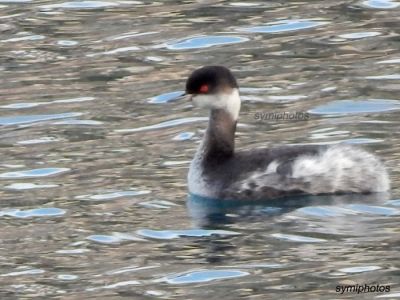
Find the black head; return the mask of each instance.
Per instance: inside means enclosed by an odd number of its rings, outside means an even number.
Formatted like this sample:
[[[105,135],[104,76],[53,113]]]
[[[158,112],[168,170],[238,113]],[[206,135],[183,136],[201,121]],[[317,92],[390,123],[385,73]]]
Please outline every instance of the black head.
[[[230,91],[234,88],[238,88],[238,86],[235,78],[229,69],[223,66],[205,66],[194,71],[189,77],[186,83],[186,94],[213,94],[226,91]]]

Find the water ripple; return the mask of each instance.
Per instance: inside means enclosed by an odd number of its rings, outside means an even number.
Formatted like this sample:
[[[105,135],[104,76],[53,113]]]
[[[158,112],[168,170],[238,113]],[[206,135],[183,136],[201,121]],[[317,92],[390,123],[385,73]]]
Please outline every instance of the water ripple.
[[[57,250],[56,253],[61,254],[74,255],[86,253],[91,251],[88,249],[82,248],[78,248],[76,249],[67,249]]]
[[[182,284],[199,283],[208,282],[216,280],[220,280],[236,278],[245,276],[250,275],[250,273],[238,270],[222,269],[220,270],[201,270],[174,275],[168,276],[160,280],[166,282],[170,284]]]
[[[83,113],[62,113],[62,114],[40,115],[23,115],[8,117],[0,117],[0,125],[8,126],[13,125],[27,124],[32,123],[51,120],[69,118],[75,117],[83,115]]]
[[[396,206],[400,206],[400,199],[398,200],[391,200],[386,202],[385,204]]]
[[[391,208],[379,206],[374,206],[362,204],[353,204],[346,206],[348,207],[352,210],[356,212],[365,213],[376,215],[386,215],[384,216],[399,215],[400,211],[394,208]]]
[[[353,138],[351,139],[343,140],[344,143],[353,144],[366,144],[377,143],[381,143],[385,140],[381,139],[363,138]],[[341,142],[343,141],[338,141]]]
[[[110,2],[104,1],[75,1],[73,2],[66,2],[54,4],[44,5],[39,8],[46,10],[51,9],[96,9],[109,7],[118,6],[120,5],[119,1]],[[142,2],[134,1],[130,1],[131,4],[139,4]]]
[[[68,47],[74,46],[80,44],[76,41],[70,40],[59,40],[58,42],[57,40],[57,45],[61,46]]]
[[[30,0],[0,0],[0,150],[4,161],[0,164],[1,222],[0,242],[1,246],[0,297],[91,299],[111,298],[194,299],[203,297],[228,298],[280,299],[285,293],[318,299],[333,295],[335,285],[377,278],[384,283],[400,282],[396,263],[400,213],[399,165],[400,141],[398,131],[400,104],[399,0],[313,1],[284,1],[236,0],[232,1]],[[207,125],[208,114],[181,100],[186,78],[195,69],[209,63],[231,67],[239,82],[243,105],[236,140],[240,149],[251,149],[278,144],[376,143],[367,146],[378,152],[391,170],[392,195],[343,195],[293,198],[253,203],[212,199],[193,199],[187,192],[187,169]],[[257,122],[251,112],[307,111],[316,112],[305,122]],[[391,293],[399,293],[398,286],[391,286]]]
[[[137,272],[139,271],[151,269],[157,268],[160,266],[154,265],[139,267],[136,265],[132,266],[129,266],[121,268],[115,270],[111,270],[106,272],[107,275],[115,275],[127,273]]]
[[[206,230],[202,229],[184,230],[158,230],[142,229],[137,231],[137,234],[145,237],[157,239],[174,239],[179,238],[183,236],[188,237],[208,237],[214,235],[224,236],[239,235],[240,233],[232,231],[220,230]]]
[[[232,2],[234,3],[229,3],[228,5],[236,7],[254,7],[261,6],[265,3],[249,2]]]
[[[278,239],[283,240],[294,242],[315,243],[319,243],[328,241],[327,240],[318,238],[315,238],[297,235],[287,234],[276,233],[270,235]]]
[[[141,202],[137,204],[143,207],[155,209],[167,209],[173,207],[171,206],[176,206],[178,205],[169,201],[161,200],[151,200],[153,201]]]
[[[185,124],[192,123],[200,121],[205,121],[209,119],[206,117],[187,117],[189,118],[184,118],[176,119],[156,124],[148,126],[136,128],[128,129],[118,129],[114,132],[121,133],[139,132],[142,131],[153,130],[171,127],[177,126]]]
[[[50,207],[51,208],[39,208],[27,210],[11,209],[13,210],[4,210],[0,211],[0,217],[2,216],[6,216],[18,218],[22,218],[41,217],[51,217],[65,215],[66,211],[62,209]]]
[[[180,50],[197,49],[230,44],[241,43],[248,41],[249,39],[244,37],[230,36],[203,36],[199,37],[196,37],[183,40],[174,43],[168,44],[165,47],[171,50]]]
[[[136,285],[140,285],[140,282],[139,282],[135,280],[131,280],[129,281],[125,281],[119,282],[112,284],[104,286],[101,288],[108,289],[112,289],[125,286]]]
[[[100,55],[111,55],[121,53],[123,53],[135,51],[139,51],[140,49],[139,47],[135,46],[127,46],[129,47],[125,47],[117,48],[112,50],[106,51],[104,52],[87,54],[86,56],[90,57],[94,57]]]
[[[190,160],[185,160],[183,161],[165,161],[161,163],[163,164],[160,164],[164,167],[171,167],[184,165],[188,165],[190,164]]]
[[[349,39],[361,39],[365,38],[378,36],[382,34],[383,33],[372,31],[369,32],[367,31],[363,32],[356,32],[352,33],[344,34],[339,35],[340,38]]]
[[[53,184],[44,184],[26,183],[14,183],[4,187],[7,189],[16,190],[28,190],[33,189],[50,188],[56,187],[59,185]]]
[[[70,281],[79,279],[79,276],[71,274],[59,274],[58,276],[57,274],[57,279],[64,281]]]
[[[384,60],[377,63],[380,64],[400,64],[400,58],[398,58],[396,59]]]
[[[102,235],[98,234],[89,236],[85,239],[98,243],[103,244],[118,244],[122,242],[129,241],[145,241],[144,239],[128,234],[116,232],[115,232],[111,235]]]
[[[22,109],[35,107],[43,105],[47,105],[65,103],[72,103],[90,101],[95,100],[95,98],[93,97],[76,97],[78,98],[73,98],[63,99],[45,102],[44,101],[38,102],[26,102],[14,103],[6,105],[0,106],[0,108],[9,109]]]
[[[379,270],[382,268],[378,266],[359,266],[357,267],[352,267],[339,269],[340,272],[347,273],[359,273],[368,272],[372,271]]]
[[[183,95],[184,92],[182,91],[176,91],[172,92],[166,93],[150,98],[149,103],[156,103],[154,104],[166,103],[179,99],[179,97]]]
[[[128,281],[124,281],[98,287],[91,288],[87,288],[86,291],[94,291],[102,289],[111,289],[128,286],[134,285],[138,285],[142,284],[138,281],[134,280],[130,280]]]
[[[1,274],[0,276],[4,277],[15,276],[32,275],[36,275],[44,273],[45,271],[41,269],[28,269],[26,270],[16,271],[4,274]],[[25,269],[25,267],[21,267],[17,269]]]
[[[105,201],[112,200],[117,198],[128,197],[143,195],[151,193],[150,191],[146,190],[130,190],[128,191],[118,191],[101,194],[89,195],[84,195],[76,196],[76,199],[82,200],[99,201]]]
[[[299,212],[307,215],[319,217],[335,217],[347,215],[352,215],[356,214],[355,212],[350,209],[340,208],[342,207],[328,206],[309,206],[307,207],[301,208],[297,210]]]
[[[299,30],[307,29],[316,27],[328,24],[328,22],[324,21],[320,21],[305,19],[296,19],[294,20],[282,20],[275,22],[268,23],[263,26],[257,26],[240,29],[240,31],[252,32],[259,33],[281,33]]]
[[[400,298],[400,292],[396,293],[393,293],[382,295],[377,296],[377,298],[388,298],[392,299],[396,298]]]
[[[132,32],[128,32],[120,34],[116,36],[112,36],[107,38],[107,40],[113,41],[114,40],[119,40],[128,39],[130,38],[143,36],[148,35],[152,35],[158,33],[157,31],[147,32],[142,32],[134,31]]]
[[[104,122],[93,120],[86,120],[74,119],[70,119],[68,120],[60,121],[52,123],[55,125],[86,125],[93,126],[102,125],[103,123]]]
[[[370,99],[368,100],[341,100],[335,101],[319,106],[308,111],[308,112],[312,114],[325,115],[343,115],[364,113],[383,112],[398,110],[400,109],[400,100],[374,99]]]
[[[19,171],[10,172],[2,173],[0,174],[0,178],[7,179],[31,178],[38,177],[43,177],[50,176],[66,172],[71,170],[68,168],[38,168],[40,169],[35,169]]]
[[[368,76],[364,77],[367,79],[376,80],[399,80],[400,78],[400,74],[390,74],[388,75],[384,75],[372,76]]]
[[[0,3],[7,3],[5,4],[10,3],[26,3],[34,1],[35,0],[0,0]]]
[[[41,35],[28,35],[24,36],[12,38],[5,40],[0,40],[0,42],[4,43],[9,42],[13,42],[30,41],[41,40],[45,38],[45,36]]]
[[[24,145],[42,144],[54,142],[59,141],[59,139],[52,137],[39,137],[41,138],[25,140],[17,142],[17,144]]]
[[[172,140],[177,141],[184,141],[189,140],[193,138],[195,134],[194,132],[182,132],[180,133],[174,137],[173,136]]]
[[[367,7],[377,9],[388,9],[397,8],[400,4],[395,2],[391,0],[365,0],[367,1],[363,1],[362,4]]]

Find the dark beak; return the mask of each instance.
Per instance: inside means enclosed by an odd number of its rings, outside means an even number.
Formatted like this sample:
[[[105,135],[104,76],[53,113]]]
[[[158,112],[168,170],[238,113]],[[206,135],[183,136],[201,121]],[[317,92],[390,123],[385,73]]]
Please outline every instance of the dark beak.
[[[191,102],[192,95],[190,94],[188,94],[185,92],[183,93],[175,98],[177,99],[175,100],[190,100]]]

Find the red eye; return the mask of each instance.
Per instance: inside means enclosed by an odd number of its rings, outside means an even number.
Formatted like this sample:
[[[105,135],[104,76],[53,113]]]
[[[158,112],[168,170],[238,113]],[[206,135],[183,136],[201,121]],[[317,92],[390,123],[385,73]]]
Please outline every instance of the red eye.
[[[202,85],[199,90],[201,93],[206,93],[210,90],[209,89],[208,85]]]

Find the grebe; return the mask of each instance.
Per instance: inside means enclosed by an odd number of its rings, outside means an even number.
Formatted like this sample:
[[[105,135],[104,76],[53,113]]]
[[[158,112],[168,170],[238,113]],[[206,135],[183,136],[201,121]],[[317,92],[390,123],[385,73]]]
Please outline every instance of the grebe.
[[[385,167],[377,157],[357,147],[344,144],[324,145],[287,146],[240,151],[234,151],[234,136],[241,103],[237,81],[229,69],[222,66],[206,66],[194,71],[186,81],[186,94],[192,101],[194,106],[209,109],[210,113],[208,127],[201,143],[191,163],[188,175],[188,187],[190,193],[205,197],[221,199],[262,200],[295,195],[304,195],[383,192],[389,190],[390,186],[388,175]]]

